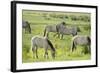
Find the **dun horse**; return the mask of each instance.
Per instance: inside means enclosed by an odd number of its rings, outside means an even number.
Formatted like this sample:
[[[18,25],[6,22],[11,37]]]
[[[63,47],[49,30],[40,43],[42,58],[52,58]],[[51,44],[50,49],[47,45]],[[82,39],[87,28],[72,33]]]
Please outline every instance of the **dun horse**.
[[[22,23],[22,27],[25,28],[25,34],[27,32],[31,33],[31,29],[30,24],[28,21],[24,21],[23,19]]]
[[[49,36],[49,32],[53,32],[58,34],[59,29],[63,26],[65,26],[65,22],[62,22],[62,23],[55,25],[47,25],[45,28],[44,32],[44,36],[48,36],[47,37]]]
[[[36,37],[32,37],[32,41],[31,39],[32,45],[31,44],[32,48],[33,54],[36,53],[36,58],[38,58],[38,54],[37,50],[40,48],[44,48],[45,52],[44,57],[47,58],[48,58],[48,51],[50,48],[52,55],[52,57],[55,58],[55,49],[52,44],[50,40],[49,41],[46,37],[42,37],[34,36]]]
[[[91,46],[90,48],[91,42],[91,40],[89,36],[88,36],[76,35],[78,36],[74,36],[72,39],[71,50],[72,52],[76,49],[77,45],[86,46],[88,51],[91,52]]]
[[[67,23],[63,22],[62,23],[55,25],[47,25],[45,28],[44,33],[44,37],[46,35],[48,38],[49,32],[54,32],[58,34],[58,36],[59,38],[61,34],[61,38],[63,38],[63,35],[73,35],[73,36],[77,35],[78,31],[79,31],[81,30],[77,27],[71,26],[73,27],[68,27],[67,25],[67,28],[65,24]],[[46,32],[47,32],[47,33],[46,34]]]
[[[59,28],[61,29],[57,28],[58,30],[58,35],[60,36],[61,33],[61,38],[63,38],[63,35],[70,35],[74,36],[77,35],[78,31],[78,27],[73,27],[75,26],[70,27],[66,26],[68,27],[62,26]]]

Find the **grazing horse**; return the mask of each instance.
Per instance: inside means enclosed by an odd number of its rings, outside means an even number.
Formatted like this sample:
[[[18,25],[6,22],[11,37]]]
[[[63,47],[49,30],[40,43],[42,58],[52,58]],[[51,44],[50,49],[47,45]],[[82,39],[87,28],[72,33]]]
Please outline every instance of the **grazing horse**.
[[[89,36],[88,36],[77,35],[72,38],[71,50],[72,52],[76,49],[77,45],[86,46],[89,52],[91,52],[91,46],[90,48],[91,42],[91,40]]]
[[[28,21],[24,21],[23,19],[22,24],[22,28],[25,28],[25,34],[28,30],[29,33],[31,33],[31,29],[30,24]]]
[[[49,36],[49,32],[53,32],[58,33],[58,32],[60,28],[60,27],[65,26],[65,22],[62,22],[62,23],[55,25],[47,25],[45,28],[44,32],[44,36],[48,36],[47,37]]]
[[[32,43],[31,47],[32,47],[33,54],[36,53],[36,58],[38,58],[38,54],[37,50],[40,48],[44,48],[45,52],[44,57],[47,58],[48,58],[48,51],[50,48],[52,55],[52,57],[55,58],[55,49],[52,44],[50,40],[49,40],[45,37],[33,36],[35,37],[32,37],[31,43]]]

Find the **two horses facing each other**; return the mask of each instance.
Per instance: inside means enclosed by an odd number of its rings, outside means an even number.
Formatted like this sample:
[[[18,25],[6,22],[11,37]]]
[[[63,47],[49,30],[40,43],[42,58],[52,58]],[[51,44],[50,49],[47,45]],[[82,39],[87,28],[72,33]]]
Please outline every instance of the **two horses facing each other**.
[[[80,31],[78,27],[73,27],[75,26],[69,27],[67,26],[66,28],[66,23],[64,22],[61,23],[56,25],[47,25],[45,28],[44,32],[44,36],[48,36],[47,37],[49,36],[49,32],[53,32],[59,35],[58,36],[59,38],[61,34],[61,38],[63,38],[63,35],[73,35],[73,36],[77,35],[77,32]]]
[[[55,57],[55,52],[56,50],[50,40],[45,37],[34,36],[33,38],[32,36],[31,42],[31,46],[33,53],[34,56],[36,56],[36,58],[38,58],[38,54],[37,50],[41,48],[43,48],[45,51],[44,57],[47,58],[48,58],[48,51],[50,48],[52,56],[54,59]],[[36,55],[34,55],[34,54],[35,54]]]

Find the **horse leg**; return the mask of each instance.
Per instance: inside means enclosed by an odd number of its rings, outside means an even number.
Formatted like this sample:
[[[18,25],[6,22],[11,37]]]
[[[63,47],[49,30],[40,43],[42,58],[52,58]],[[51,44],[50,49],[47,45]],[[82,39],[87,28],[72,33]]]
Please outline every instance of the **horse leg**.
[[[38,48],[36,46],[36,58],[38,58]]]
[[[75,43],[74,42],[74,46],[75,50],[74,48],[75,51],[77,47]]]
[[[74,35],[74,36],[77,35],[77,30],[75,34]]]
[[[34,59],[35,57],[35,47],[32,47],[33,57]]]
[[[73,52],[76,47],[73,41],[71,47],[71,52]]]
[[[31,35],[31,28],[29,28],[29,32]]]
[[[44,57],[47,58],[48,58],[48,53],[46,48],[45,51]]]
[[[73,52],[75,47],[73,45],[72,48],[72,52]]]
[[[74,49],[73,44],[72,42],[71,48],[71,52],[73,52],[73,47]]]
[[[28,28],[29,33],[31,33],[31,28],[29,23]]]

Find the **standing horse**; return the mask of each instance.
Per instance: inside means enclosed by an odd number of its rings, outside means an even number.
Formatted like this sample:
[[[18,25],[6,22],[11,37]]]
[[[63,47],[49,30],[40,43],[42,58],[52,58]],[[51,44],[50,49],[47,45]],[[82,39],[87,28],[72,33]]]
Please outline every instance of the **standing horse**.
[[[65,22],[62,22],[62,23],[55,25],[47,25],[45,28],[44,32],[44,36],[48,36],[47,37],[49,36],[49,32],[53,32],[58,33],[59,30],[61,26],[65,26]]]
[[[86,46],[87,47],[89,52],[91,52],[91,46],[90,48],[91,43],[91,40],[89,36],[83,36],[79,35],[81,36],[78,35],[76,37],[75,35],[72,39],[71,50],[72,52],[76,49],[77,45]]]
[[[25,34],[28,30],[29,33],[31,33],[31,29],[30,24],[28,21],[24,21],[23,19],[22,24],[22,28],[25,28]]]
[[[32,43],[31,48],[32,46],[33,55],[36,51],[36,58],[38,58],[38,54],[37,50],[40,48],[44,48],[45,52],[44,57],[47,57],[48,59],[48,51],[50,48],[52,55],[52,57],[55,58],[55,49],[52,44],[50,40],[49,40],[45,37],[40,37],[36,36],[31,38],[33,39],[31,41]],[[39,47],[39,48],[38,49],[38,47]]]
[[[73,36],[77,35],[78,29],[78,27],[73,27],[75,26],[70,27],[66,26],[68,27],[62,26],[61,25],[59,30],[58,28],[58,31],[59,37],[61,33],[61,38],[63,38],[63,35],[72,35]]]

